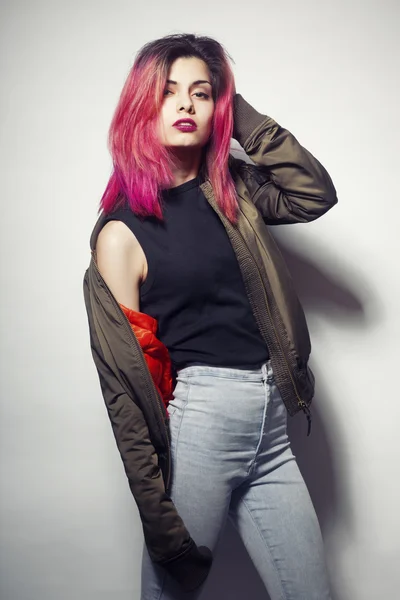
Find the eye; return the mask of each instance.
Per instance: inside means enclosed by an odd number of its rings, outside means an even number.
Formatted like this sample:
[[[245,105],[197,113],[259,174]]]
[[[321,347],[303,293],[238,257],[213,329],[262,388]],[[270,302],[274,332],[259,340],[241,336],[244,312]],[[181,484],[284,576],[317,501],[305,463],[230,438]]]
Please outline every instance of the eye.
[[[204,98],[205,99],[209,99],[210,97],[209,95],[203,92],[197,92],[193,94],[195,95],[195,96]],[[166,96],[171,93],[172,94],[173,94],[172,90],[166,89],[165,91],[164,89],[164,94],[162,95]]]

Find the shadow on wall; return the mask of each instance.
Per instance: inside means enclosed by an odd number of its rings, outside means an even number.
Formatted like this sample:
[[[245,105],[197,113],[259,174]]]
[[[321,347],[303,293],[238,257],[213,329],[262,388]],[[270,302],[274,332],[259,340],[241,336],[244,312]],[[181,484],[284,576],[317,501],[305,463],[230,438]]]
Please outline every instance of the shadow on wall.
[[[288,429],[293,451],[310,493],[323,532],[336,527],[350,531],[352,524],[351,512],[344,485],[337,477],[341,470],[335,450],[341,443],[341,435],[333,419],[329,418],[331,404],[328,393],[322,388],[318,371],[316,371],[317,393],[313,403],[313,426],[311,436],[306,438],[307,424],[303,413],[299,413],[294,419],[289,418]],[[307,315],[311,316],[315,313],[326,317],[327,322],[333,313],[340,314],[344,319],[361,323],[368,328],[370,317],[367,317],[363,301],[352,288],[365,291],[366,287],[362,286],[351,277],[339,281],[324,273],[321,267],[298,253],[289,249],[273,230],[274,236],[287,263]],[[253,600],[269,600],[269,597],[236,531],[228,520],[206,587],[207,600],[219,600],[227,598],[231,600],[242,600],[247,597]],[[351,600],[335,581],[331,581],[332,600]]]

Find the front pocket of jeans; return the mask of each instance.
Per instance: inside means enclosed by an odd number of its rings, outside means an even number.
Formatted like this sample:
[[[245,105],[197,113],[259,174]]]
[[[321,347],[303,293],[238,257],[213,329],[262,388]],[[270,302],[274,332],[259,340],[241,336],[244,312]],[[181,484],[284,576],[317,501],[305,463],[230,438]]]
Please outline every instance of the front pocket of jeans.
[[[174,401],[172,401],[168,404],[167,408],[169,417],[170,419],[174,414],[178,408],[176,405],[170,403]]]
[[[187,379],[178,379],[173,393],[174,395],[172,399],[169,403],[167,407],[168,412],[170,420],[174,416],[177,411],[183,412],[184,409],[187,403],[189,390],[190,385]]]

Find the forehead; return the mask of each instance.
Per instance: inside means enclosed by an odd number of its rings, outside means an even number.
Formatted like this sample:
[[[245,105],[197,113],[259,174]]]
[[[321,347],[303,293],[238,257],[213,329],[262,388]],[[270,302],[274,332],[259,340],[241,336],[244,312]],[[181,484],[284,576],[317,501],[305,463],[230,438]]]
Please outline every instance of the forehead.
[[[173,62],[168,73],[168,78],[176,81],[179,83],[190,83],[193,81],[200,79],[206,80],[211,83],[210,73],[207,64],[202,60],[196,57],[180,57]]]

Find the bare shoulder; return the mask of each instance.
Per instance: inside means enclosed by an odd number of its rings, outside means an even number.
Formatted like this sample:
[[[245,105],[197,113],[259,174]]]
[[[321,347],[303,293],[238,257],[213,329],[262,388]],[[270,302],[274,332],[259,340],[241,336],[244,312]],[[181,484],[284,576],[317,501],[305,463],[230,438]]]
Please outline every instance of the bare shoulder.
[[[96,251],[104,249],[122,252],[126,251],[138,244],[137,239],[129,228],[121,221],[113,220],[106,223],[100,231],[97,240]]]
[[[133,233],[123,222],[114,220],[105,224],[98,236],[96,246],[97,265],[101,274],[118,302],[134,310],[139,310],[138,300],[139,296],[139,286],[144,277],[145,267],[145,257],[142,249],[137,239]]]

